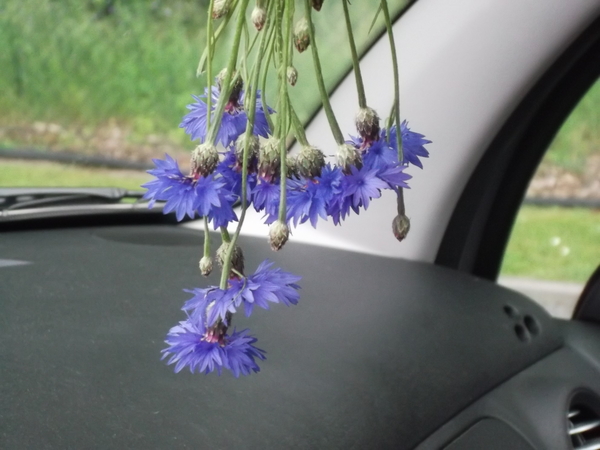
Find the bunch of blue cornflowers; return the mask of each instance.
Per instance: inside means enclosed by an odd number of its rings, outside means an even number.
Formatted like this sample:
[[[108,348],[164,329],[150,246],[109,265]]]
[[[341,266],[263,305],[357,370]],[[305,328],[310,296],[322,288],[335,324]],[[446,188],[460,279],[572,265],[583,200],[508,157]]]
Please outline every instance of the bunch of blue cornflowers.
[[[398,214],[392,225],[395,236],[402,241],[409,231],[410,223],[404,209],[403,191],[410,177],[404,170],[412,164],[422,168],[421,157],[428,157],[425,137],[410,130],[406,122],[400,123],[397,64],[393,36],[386,0],[381,1],[391,46],[394,66],[395,100],[386,128],[381,128],[378,114],[367,106],[349,15],[347,0],[342,1],[355,73],[360,107],[356,117],[357,135],[344,139],[330,104],[324,84],[311,16],[313,8],[320,11],[323,0],[305,0],[304,17],[294,24],[294,0],[258,0],[250,17],[260,36],[254,64],[248,72],[248,63],[253,44],[247,54],[239,55],[242,30],[246,27],[248,0],[211,0],[208,12],[207,47],[199,66],[211,80],[215,41],[220,32],[213,32],[213,20],[221,20],[224,27],[237,11],[234,38],[228,65],[215,78],[215,84],[194,99],[180,125],[199,144],[192,153],[189,173],[184,174],[174,159],[167,155],[165,160],[155,159],[156,168],[149,171],[156,179],[144,185],[149,202],[164,201],[164,213],[174,212],[178,219],[203,217],[205,234],[204,255],[200,261],[200,272],[206,276],[212,272],[213,260],[208,234],[209,226],[221,231],[222,244],[216,252],[216,259],[221,269],[220,285],[186,291],[193,295],[182,308],[188,317],[168,332],[163,356],[178,372],[187,366],[192,372],[207,373],[229,368],[236,377],[259,371],[258,360],[265,360],[265,352],[255,346],[256,339],[244,331],[231,330],[233,315],[242,308],[248,317],[256,305],[267,310],[270,303],[297,304],[300,277],[264,262],[249,276],[245,275],[242,249],[237,243],[247,209],[251,207],[264,214],[265,223],[270,225],[269,240],[273,250],[280,250],[288,239],[290,227],[309,221],[313,227],[330,217],[337,226],[353,211],[357,214],[387,189],[397,192]],[[293,65],[293,45],[300,53],[310,47],[321,98],[337,147],[336,162],[327,162],[322,151],[309,143],[291,101],[288,86],[295,84],[298,74]],[[278,78],[278,98],[274,109],[267,105],[264,93],[270,59],[275,61]],[[291,132],[302,148],[296,156],[289,156],[286,141]],[[232,236],[227,229],[232,222],[238,223]],[[262,79],[262,92],[258,87]]]

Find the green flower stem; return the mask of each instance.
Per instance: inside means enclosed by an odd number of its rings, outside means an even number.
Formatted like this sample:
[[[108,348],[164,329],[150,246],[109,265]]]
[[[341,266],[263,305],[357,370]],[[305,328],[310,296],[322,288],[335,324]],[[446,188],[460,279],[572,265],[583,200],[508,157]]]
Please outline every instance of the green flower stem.
[[[261,85],[261,104],[270,130],[274,130],[274,126],[272,118],[268,108],[266,97],[266,87],[268,72],[265,68],[262,78]],[[270,31],[269,41],[269,45],[267,49],[267,58],[266,62],[265,67],[268,68],[272,57],[273,51],[273,36],[275,28],[273,27]],[[266,27],[269,21],[267,19]]]
[[[222,88],[214,115],[215,119],[210,129],[206,141],[215,146],[218,132],[221,124],[222,116],[232,88],[231,82],[233,77],[233,72],[235,68],[238,55],[238,51],[240,44],[241,35],[244,28],[245,20],[245,13],[250,0],[241,0],[241,6],[238,12],[238,16],[232,49],[227,67],[227,72],[221,86]],[[208,95],[211,95],[210,88]]]
[[[293,125],[295,135],[301,145],[305,146],[309,145],[305,132],[304,128],[290,100],[288,95],[287,101],[288,103],[292,125]]]
[[[293,17],[294,11],[294,0],[285,0],[285,35],[281,40],[283,54],[280,63],[280,93],[282,114],[280,115],[282,126],[280,133],[280,196],[278,220],[283,223],[286,223],[286,213],[287,209],[286,205],[287,195],[286,191],[287,185],[287,144],[286,140],[290,114],[288,89],[287,74],[287,67],[289,66],[290,56]]]
[[[212,16],[214,5],[214,0],[210,0],[208,12],[207,33],[207,45],[208,51],[207,66],[207,70],[206,81],[209,88],[209,94],[207,97],[207,107],[206,126],[206,130],[210,129],[211,114],[210,113],[212,109],[212,94],[211,90],[212,80],[212,64],[214,53],[213,24]]]
[[[211,255],[211,246],[210,242],[209,231],[208,218],[204,216],[204,252],[203,256],[209,258]]]
[[[398,160],[401,164],[403,158],[402,139],[400,121],[399,81],[398,64],[396,50],[391,21],[387,4],[387,0],[381,0],[381,5],[384,16],[391,49],[394,78],[394,104],[393,106],[397,137],[396,141],[397,143]],[[405,216],[405,204],[404,200],[403,189],[399,188],[397,192],[397,211],[399,216]]]
[[[235,11],[236,3],[234,2],[229,12],[217,28],[213,35],[213,55],[214,53],[214,47],[226,28],[233,13]],[[209,54],[207,46],[204,50],[201,56],[199,63],[197,67],[196,76],[199,77],[204,71],[204,67],[206,64]],[[209,17],[209,24],[212,19],[212,10]]]
[[[230,243],[231,239],[230,235],[226,227],[222,227],[220,228],[221,234],[222,242],[226,243]]]
[[[242,182],[241,205],[242,208],[238,224],[235,232],[229,243],[222,270],[220,284],[220,289],[226,289],[229,275],[232,263],[232,256],[242,227],[244,222],[247,209],[247,182],[248,174],[249,144],[250,138],[253,133],[256,114],[256,107],[257,87],[261,70],[261,65],[267,42],[267,32],[261,36],[260,47],[256,57],[255,67],[253,73],[253,79],[245,93],[250,95],[250,103],[248,113],[248,121],[245,133],[242,169]],[[243,12],[248,4],[248,0],[243,0]]]
[[[338,145],[342,145],[344,141],[343,135],[333,112],[325,86],[315,38],[314,27],[311,16],[312,10],[310,0],[304,0],[306,17],[309,25],[309,29],[310,45],[317,82],[319,89],[320,95],[327,118],[335,140]]]
[[[402,163],[403,159],[402,140],[400,122],[400,109],[399,86],[399,81],[398,64],[394,37],[387,2],[387,0],[381,0],[381,5],[384,16],[391,49],[391,53],[393,66],[394,84],[394,111],[395,123],[397,130],[397,143],[398,161]]]
[[[359,59],[357,54],[349,12],[348,5],[348,0],[342,0],[347,31],[352,56],[352,60],[357,88],[358,98],[360,108],[366,108],[367,106],[365,91],[359,63]]]
[[[281,95],[283,78],[285,77],[284,70],[285,51],[283,47],[283,28],[284,0],[276,0],[275,23],[274,53],[278,84],[279,94],[278,102],[276,106],[279,112],[275,126],[274,135],[276,138],[280,138],[283,130],[283,119],[285,115],[283,105],[284,100]]]
[[[399,188],[397,192],[397,210],[398,216],[405,216],[405,205],[403,192],[403,188]]]

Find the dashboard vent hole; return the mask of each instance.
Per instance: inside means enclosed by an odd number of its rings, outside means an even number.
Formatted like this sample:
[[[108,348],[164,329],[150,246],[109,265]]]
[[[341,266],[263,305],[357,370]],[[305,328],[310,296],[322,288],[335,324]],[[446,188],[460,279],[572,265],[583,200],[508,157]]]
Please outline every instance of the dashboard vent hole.
[[[525,327],[519,323],[515,325],[514,329],[517,336],[520,341],[525,342],[529,342],[530,338],[530,334],[529,333]]]
[[[510,305],[506,304],[503,308],[504,311],[506,315],[510,318],[517,318],[519,317],[519,313],[517,309]]]
[[[529,315],[524,316],[524,322],[525,326],[529,332],[533,335],[538,335],[540,331],[540,327],[539,324],[536,319]]]
[[[574,450],[600,450],[600,416],[585,405],[576,404],[570,407],[567,417],[568,432]]]

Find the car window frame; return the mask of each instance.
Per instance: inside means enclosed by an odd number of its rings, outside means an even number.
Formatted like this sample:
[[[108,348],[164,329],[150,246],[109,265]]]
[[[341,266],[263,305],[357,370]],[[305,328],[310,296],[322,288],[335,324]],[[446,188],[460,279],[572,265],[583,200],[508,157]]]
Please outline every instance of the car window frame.
[[[556,60],[532,87],[505,122],[484,153],[461,194],[445,232],[435,260],[436,264],[495,281],[499,274],[504,254],[513,225],[529,184],[550,144],[571,112],[600,75],[600,16],[590,24]]]

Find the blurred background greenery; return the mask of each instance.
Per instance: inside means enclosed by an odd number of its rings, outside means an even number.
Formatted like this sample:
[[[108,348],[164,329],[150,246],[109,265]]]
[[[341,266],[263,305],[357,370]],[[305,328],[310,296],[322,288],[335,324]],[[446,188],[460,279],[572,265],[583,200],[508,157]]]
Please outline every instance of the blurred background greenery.
[[[0,120],[4,127],[22,128],[33,121],[48,122],[59,125],[65,131],[57,138],[64,148],[74,148],[79,142],[78,135],[88,135],[108,124],[117,124],[125,130],[129,139],[143,144],[149,135],[167,137],[175,144],[190,146],[188,138],[177,127],[193,94],[201,94],[207,82],[203,76],[196,78],[196,67],[204,47],[207,0],[4,0],[0,5],[0,65],[5,69],[0,72]],[[322,13],[314,15],[321,42],[328,42],[320,48],[325,68],[325,83],[331,88],[351,66],[349,54],[337,50],[347,40],[343,21],[336,21],[335,27],[326,21],[339,15],[341,6],[336,2],[324,2]],[[294,63],[299,73],[298,83],[291,91],[300,116],[305,121],[320,103],[314,78],[309,52],[294,55]],[[357,1],[352,6],[359,51],[364,49],[384,29],[381,19],[371,33],[367,33],[376,10],[371,2]],[[224,66],[229,37],[226,33],[217,45],[215,72]],[[24,137],[18,133],[4,133],[0,138],[0,146],[23,144]],[[395,2],[395,11],[399,10],[406,2]],[[31,138],[29,144],[37,147],[38,142]]]
[[[192,94],[202,93],[207,81],[194,75],[205,42],[206,0],[2,0],[0,7],[0,148],[74,152],[144,162],[168,152],[184,160],[193,145],[178,125]],[[592,209],[524,207],[518,217],[502,273],[542,278],[584,281],[598,262],[600,251],[600,213]],[[530,188],[530,195],[577,196],[600,177],[600,83],[596,83],[560,130],[540,168],[537,187]],[[0,159],[0,186],[117,186],[136,188],[149,178],[142,172],[84,168],[72,165]],[[327,85],[331,89],[351,67],[349,54],[338,50],[347,46],[343,21],[330,21],[341,14],[340,2],[325,1],[322,13],[314,15],[321,45]],[[299,72],[298,84],[291,91],[301,119],[307,120],[320,105],[309,52],[294,56],[294,64]],[[351,9],[360,53],[382,32],[382,21],[368,34],[375,10],[373,1],[353,1]],[[224,35],[217,49],[217,55],[227,55],[228,36]],[[395,14],[406,5],[406,1],[393,2]],[[217,56],[216,68],[224,66],[224,56]]]

